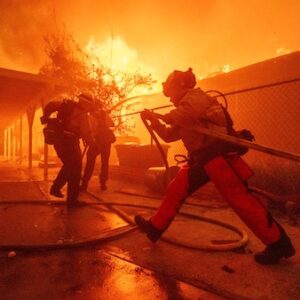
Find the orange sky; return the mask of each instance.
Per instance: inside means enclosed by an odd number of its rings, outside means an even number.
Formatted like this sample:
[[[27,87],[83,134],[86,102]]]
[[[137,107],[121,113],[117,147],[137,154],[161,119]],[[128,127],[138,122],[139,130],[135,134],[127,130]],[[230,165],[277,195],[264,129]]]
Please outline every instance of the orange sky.
[[[155,70],[159,78],[162,78],[173,69],[185,69],[191,66],[199,74],[205,75],[216,71],[223,66],[229,64],[234,69],[292,51],[300,50],[300,1],[296,0],[250,0],[246,1],[236,0],[114,0],[107,1],[91,0],[76,0],[72,1],[60,0],[9,0],[0,0],[0,67],[8,68],[32,72],[37,72],[44,59],[42,38],[44,34],[55,29],[55,19],[57,24],[64,22],[68,31],[74,35],[76,41],[83,47],[92,36],[99,44],[111,37],[121,37],[127,44],[129,48],[135,50],[139,61]]]

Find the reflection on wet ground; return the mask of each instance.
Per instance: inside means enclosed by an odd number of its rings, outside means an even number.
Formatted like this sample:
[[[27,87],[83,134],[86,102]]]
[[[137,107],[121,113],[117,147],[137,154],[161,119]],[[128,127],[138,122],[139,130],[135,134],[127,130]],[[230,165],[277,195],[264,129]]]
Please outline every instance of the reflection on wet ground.
[[[47,252],[23,253],[6,263],[4,257],[0,257],[0,264],[2,271],[5,266],[5,272],[1,272],[0,277],[0,281],[5,284],[0,286],[1,296],[5,295],[5,299],[102,299],[109,300],[122,299],[126,300],[139,299],[143,300],[150,299],[222,299],[185,283],[181,282],[175,280],[117,258],[102,250],[86,249],[73,249],[56,252]]]
[[[70,248],[66,247],[70,242],[78,239],[91,238],[123,227],[127,222],[101,202],[151,205],[158,206],[161,199],[122,194],[116,192],[122,189],[131,187],[127,182],[120,180],[110,181],[108,190],[104,192],[99,190],[97,176],[92,180],[89,192],[97,196],[97,199],[86,193],[80,194],[80,200],[86,202],[84,206],[71,210],[66,209],[65,200],[50,197],[48,192],[51,181],[26,181],[24,173],[20,174],[12,168],[7,173],[7,165],[3,170],[0,162],[0,244],[17,243],[22,246],[27,243],[51,243],[60,245],[59,249],[51,250],[42,248],[28,251],[11,248],[1,249],[0,254],[0,299],[18,300],[31,299],[151,299],[258,299],[270,299],[274,300],[299,299],[299,255],[276,266],[264,267],[253,263],[253,252],[261,249],[261,243],[251,234],[249,244],[241,250],[215,252],[194,250],[159,241],[154,245],[140,232],[136,230],[113,239],[107,239]],[[237,233],[178,215],[165,235],[178,238],[182,243],[206,244],[212,239],[235,239]],[[221,220],[242,228],[244,226],[234,213],[217,200],[210,207],[209,194],[203,205],[191,208],[182,207],[197,214]],[[128,214],[132,216],[138,213],[149,216],[153,213],[153,209],[119,206]],[[289,226],[282,220],[296,246],[300,242],[298,228]],[[35,180],[42,180],[41,169],[36,170]],[[134,191],[138,188],[145,194],[144,188],[133,185]],[[5,174],[5,181],[1,181],[1,174]]]
[[[214,295],[165,275],[152,271],[110,254],[100,244],[94,247],[88,245],[83,248],[63,248],[51,251],[43,249],[43,245],[68,243],[85,238],[97,236],[101,233],[129,224],[107,207],[86,194],[82,194],[80,199],[87,204],[77,209],[67,210],[65,203],[49,196],[48,192],[49,184],[41,182],[26,181],[23,173],[22,177],[23,182],[11,181],[17,174],[13,172],[9,172],[6,182],[0,182],[0,229],[0,245],[17,245],[21,247],[30,244],[42,247],[29,251],[9,249],[0,252],[0,294],[3,299],[103,299],[193,299],[222,299]],[[15,252],[15,256],[8,257],[11,252]]]

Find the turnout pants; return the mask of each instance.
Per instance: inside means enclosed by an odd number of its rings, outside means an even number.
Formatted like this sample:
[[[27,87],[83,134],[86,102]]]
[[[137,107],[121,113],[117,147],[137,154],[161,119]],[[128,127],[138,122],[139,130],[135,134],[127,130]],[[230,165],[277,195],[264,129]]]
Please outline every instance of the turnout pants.
[[[87,159],[83,177],[82,176],[82,181],[87,184],[89,181],[93,173],[94,168],[97,156],[100,154],[101,158],[101,168],[99,176],[99,180],[101,185],[105,184],[108,178],[109,164],[109,160],[111,148],[111,143],[106,143],[108,144],[102,144],[101,146],[97,146],[95,145],[89,146],[87,153]]]
[[[279,240],[281,235],[278,226],[261,202],[248,191],[246,181],[253,173],[248,166],[238,154],[233,155],[219,156],[210,160],[204,164],[201,163],[183,166],[175,178],[171,181],[167,188],[161,205],[151,219],[151,223],[157,228],[164,231],[169,225],[186,198],[199,188],[211,180],[231,207],[255,235],[265,244],[272,244]]]
[[[62,141],[55,143],[54,146],[56,152],[63,164],[58,174],[53,183],[53,187],[60,189],[67,183],[67,202],[70,206],[71,204],[78,200],[82,164],[81,159],[81,151],[79,143],[79,139],[66,139]]]

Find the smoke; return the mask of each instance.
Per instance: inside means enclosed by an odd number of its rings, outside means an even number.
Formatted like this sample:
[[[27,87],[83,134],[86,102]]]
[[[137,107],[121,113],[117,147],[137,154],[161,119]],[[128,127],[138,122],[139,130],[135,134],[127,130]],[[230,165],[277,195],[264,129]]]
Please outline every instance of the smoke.
[[[29,71],[37,70],[45,60],[43,52],[43,35],[56,30],[61,24],[65,24],[67,31],[74,35],[75,40],[84,49],[92,36],[100,43],[105,41],[109,38],[120,37],[127,43],[128,47],[135,50],[141,62],[153,68],[163,77],[174,69],[186,69],[191,66],[198,75],[204,75],[221,70],[228,66],[233,69],[273,57],[281,53],[278,49],[287,49],[291,51],[300,50],[300,2],[296,0],[270,0],[266,1],[252,0],[247,1],[233,0],[151,0],[112,0],[108,1],[88,0],[79,0],[71,2],[66,0],[0,0],[0,67],[7,67]]]
[[[19,0],[9,0],[11,1],[0,0],[0,9],[1,13],[0,18],[0,66],[11,67],[9,68],[27,71],[34,71],[38,69],[45,58],[44,53],[43,37],[54,29],[55,25],[53,15],[53,8],[51,11],[51,1],[27,0],[17,1]]]

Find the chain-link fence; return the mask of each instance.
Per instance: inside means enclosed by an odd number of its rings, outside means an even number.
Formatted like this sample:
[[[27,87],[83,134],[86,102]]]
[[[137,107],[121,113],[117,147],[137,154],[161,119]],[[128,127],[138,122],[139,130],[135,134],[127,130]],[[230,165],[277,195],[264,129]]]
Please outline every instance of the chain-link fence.
[[[255,135],[256,143],[264,145],[271,148],[278,149],[288,152],[300,154],[300,141],[298,137],[300,108],[300,79],[281,82],[275,84],[255,87],[246,90],[231,94],[227,96],[228,104],[228,109],[234,120],[236,129],[248,128]],[[285,193],[292,194],[298,194],[300,191],[300,183],[298,179],[300,170],[299,163],[251,150],[245,157],[255,171],[256,176],[253,177],[252,183],[259,187],[281,194]]]
[[[234,121],[234,127],[238,130],[246,128],[250,130],[255,136],[255,142],[271,148],[282,150],[288,152],[300,154],[300,140],[298,136],[300,109],[300,79],[292,79],[275,83],[258,86],[254,86],[247,89],[224,93],[226,97],[228,105],[228,109]],[[300,172],[300,168],[299,163],[264,153],[254,150],[250,150],[244,157],[256,173],[250,183],[259,188],[265,189],[278,194],[300,194],[300,183],[298,179]],[[151,144],[151,138],[140,118],[137,114],[132,121],[136,125],[133,134],[139,138],[141,143],[147,144]],[[179,154],[187,154],[182,142],[169,143],[168,156],[169,165],[175,165],[174,155]],[[168,104],[167,100],[162,95],[158,95],[143,103],[143,107],[136,107],[136,109],[151,108]],[[159,113],[166,113],[170,108],[159,110]],[[223,97],[218,97],[219,102],[223,101]],[[143,162],[143,153],[140,158]]]

